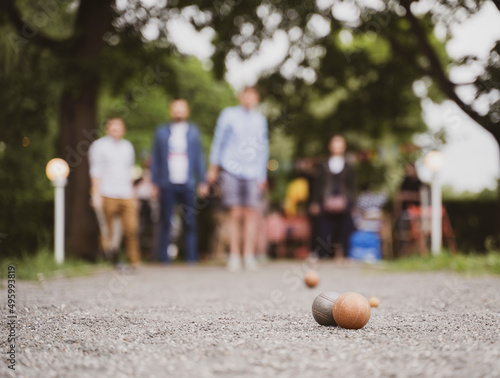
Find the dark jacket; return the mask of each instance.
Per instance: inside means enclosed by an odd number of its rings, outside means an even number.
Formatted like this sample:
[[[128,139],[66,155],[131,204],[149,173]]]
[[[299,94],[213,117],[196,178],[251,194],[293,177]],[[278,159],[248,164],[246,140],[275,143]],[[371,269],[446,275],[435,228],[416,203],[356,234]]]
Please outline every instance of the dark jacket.
[[[171,184],[169,178],[168,162],[169,146],[168,142],[170,135],[170,123],[166,123],[158,126],[155,136],[153,148],[153,158],[151,170],[152,172],[152,180],[155,184],[164,189],[168,189]],[[186,185],[191,188],[195,188],[197,183],[205,181],[205,163],[203,153],[203,149],[200,140],[200,134],[198,129],[193,123],[188,123],[187,140],[188,170],[188,180]]]
[[[355,176],[352,168],[346,161],[343,169],[340,173],[336,174],[331,173],[328,164],[328,160],[323,163],[322,168],[317,180],[314,191],[312,194],[312,202],[319,204],[322,206],[326,197],[332,195],[342,195],[346,196],[348,203],[348,209],[352,209],[355,204]]]

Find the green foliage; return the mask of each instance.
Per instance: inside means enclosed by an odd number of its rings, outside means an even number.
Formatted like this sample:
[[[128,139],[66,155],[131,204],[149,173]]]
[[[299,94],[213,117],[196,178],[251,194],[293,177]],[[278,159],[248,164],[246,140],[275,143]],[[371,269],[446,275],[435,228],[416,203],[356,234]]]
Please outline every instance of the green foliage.
[[[76,10],[73,0],[59,0],[55,1],[49,0],[40,0],[36,1],[26,0],[16,0],[16,4],[22,11],[24,20],[35,26],[37,30],[39,30],[48,36],[57,40],[60,40],[71,36],[73,32],[73,25],[76,15]]]
[[[138,158],[150,150],[154,133],[157,126],[169,119],[169,102],[174,98],[181,97],[188,100],[191,112],[190,120],[199,126],[202,133],[202,141],[206,151],[208,151],[218,115],[223,108],[236,104],[234,93],[227,83],[216,81],[212,73],[203,69],[201,64],[197,59],[174,55],[164,56],[160,60],[137,67],[129,73],[126,69],[121,73],[128,76],[120,83],[115,74],[105,80],[99,101],[100,125],[104,124],[106,118],[112,115],[119,115],[124,118],[128,128],[127,138],[134,144]],[[156,81],[157,72],[161,72],[160,80]]]
[[[444,251],[436,256],[417,256],[402,258],[398,260],[384,263],[388,270],[395,271],[450,271],[470,275],[474,275],[491,274],[500,275],[500,252],[492,252],[482,255],[476,255],[452,254]]]
[[[449,200],[462,201],[471,201],[488,202],[493,204],[498,198],[498,191],[486,188],[479,192],[457,192],[450,186],[444,186],[442,192],[442,196],[445,201]]]
[[[470,198],[451,200],[445,200],[444,205],[447,210],[448,215],[456,237],[459,250],[469,253],[479,252],[499,249],[498,218],[497,198],[489,199],[477,197],[474,201]]]
[[[50,79],[50,68],[44,53],[28,45],[16,60],[15,65],[9,68],[7,74],[0,75],[0,108],[0,233],[5,235],[0,241],[2,255],[12,255],[36,249],[39,245],[49,243],[52,225],[52,207],[50,202],[53,190],[49,181],[45,175],[45,166],[49,159],[54,157],[55,136],[54,131],[55,118],[54,111],[54,94],[58,89]],[[7,67],[2,65],[3,70],[7,71]]]
[[[14,265],[16,268],[16,279],[21,280],[41,281],[46,278],[83,276],[92,274],[103,269],[111,269],[110,265],[105,263],[93,264],[88,263],[81,260],[76,260],[66,259],[63,264],[57,264],[54,257],[53,251],[47,248],[39,250],[37,254],[23,254],[18,257],[10,259],[2,259],[0,263],[2,270],[0,277],[1,278],[6,274],[8,265]]]

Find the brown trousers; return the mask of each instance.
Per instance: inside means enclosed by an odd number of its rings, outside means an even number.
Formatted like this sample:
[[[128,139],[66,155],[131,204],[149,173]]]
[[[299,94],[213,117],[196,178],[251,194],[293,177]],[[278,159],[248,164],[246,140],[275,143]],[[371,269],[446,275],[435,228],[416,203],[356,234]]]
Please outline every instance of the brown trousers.
[[[119,199],[103,197],[103,209],[108,229],[112,234],[113,226],[113,220],[115,216],[120,216],[122,222],[126,244],[127,255],[131,264],[135,265],[140,263],[140,258],[138,236],[138,216],[137,207],[134,199]],[[108,235],[110,239],[112,239],[112,235]]]

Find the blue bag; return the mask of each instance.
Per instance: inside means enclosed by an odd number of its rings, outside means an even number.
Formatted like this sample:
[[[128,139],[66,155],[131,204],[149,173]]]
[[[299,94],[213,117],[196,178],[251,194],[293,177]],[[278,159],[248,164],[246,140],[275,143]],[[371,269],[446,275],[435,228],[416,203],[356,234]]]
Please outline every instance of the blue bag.
[[[350,238],[350,246],[348,252],[348,257],[353,259],[358,260],[369,262],[373,262],[382,259],[381,241],[380,237],[377,232],[361,231],[355,231]]]

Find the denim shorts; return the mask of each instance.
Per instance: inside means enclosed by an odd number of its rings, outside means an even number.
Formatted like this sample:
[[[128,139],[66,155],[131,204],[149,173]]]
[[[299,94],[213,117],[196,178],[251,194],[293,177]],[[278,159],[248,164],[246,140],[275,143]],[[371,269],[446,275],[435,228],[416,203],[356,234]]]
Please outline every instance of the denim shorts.
[[[225,171],[220,171],[220,184],[222,192],[222,204],[228,207],[234,207],[238,206],[245,207],[258,208],[260,201],[260,190],[257,179],[248,180],[239,178]]]

